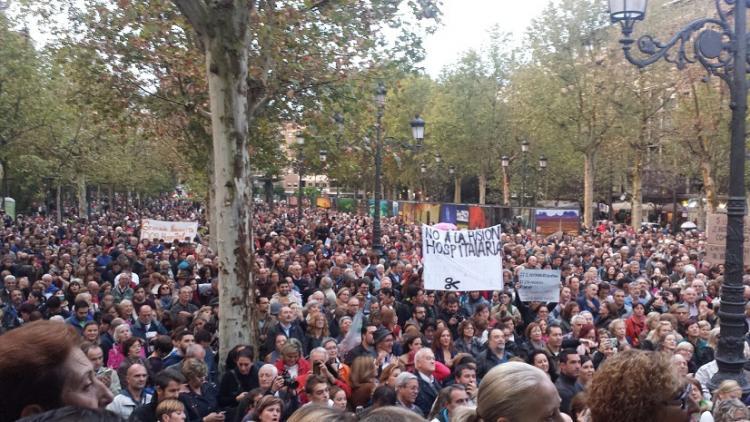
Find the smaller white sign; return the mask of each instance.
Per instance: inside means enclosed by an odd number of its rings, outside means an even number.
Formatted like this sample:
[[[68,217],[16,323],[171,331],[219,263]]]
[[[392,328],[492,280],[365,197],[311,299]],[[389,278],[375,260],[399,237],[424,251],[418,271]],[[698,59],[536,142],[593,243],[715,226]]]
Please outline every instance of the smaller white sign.
[[[561,274],[559,270],[550,270],[524,269],[519,272],[519,284],[518,293],[521,300],[525,302],[535,301],[546,302],[559,302],[560,298],[560,280]]]

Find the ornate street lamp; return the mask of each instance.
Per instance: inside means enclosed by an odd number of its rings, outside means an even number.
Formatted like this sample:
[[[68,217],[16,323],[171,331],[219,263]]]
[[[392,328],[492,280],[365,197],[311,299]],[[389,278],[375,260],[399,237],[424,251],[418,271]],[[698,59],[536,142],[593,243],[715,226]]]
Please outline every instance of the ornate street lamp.
[[[454,165],[450,165],[448,170],[450,175],[454,175],[455,173],[455,167]]]
[[[635,22],[644,19],[647,5],[647,0],[610,0],[609,3],[610,11],[610,15],[613,22],[622,22],[623,26],[623,34],[629,36],[632,32]]]
[[[297,216],[299,222],[302,218],[302,209],[303,187],[303,152],[302,148],[303,148],[305,141],[304,134],[301,130],[296,132],[296,141],[298,148],[298,156],[297,160],[298,170],[298,193]]]
[[[344,129],[344,117],[341,113],[337,112],[336,111],[333,118],[337,128],[336,145],[337,149],[340,145],[342,136]]]
[[[637,41],[630,37],[636,22],[645,18],[646,0],[609,0],[611,21],[621,23],[623,36],[620,41],[627,60],[639,67],[645,67],[658,61],[662,58],[682,69],[689,64],[700,63],[710,75],[716,75],[726,82],[730,90],[732,115],[729,163],[729,198],[727,206],[727,228],[724,282],[721,289],[720,312],[720,337],[716,357],[719,371],[711,380],[711,389],[717,387],[722,381],[730,379],[737,381],[742,386],[744,394],[750,392],[750,387],[743,373],[745,325],[743,289],[743,218],[745,214],[745,190],[744,181],[747,98],[748,39],[747,28],[747,0],[715,0],[717,18],[701,18],[688,24],[668,41],[662,42],[649,35],[641,36]],[[634,43],[639,51],[636,55],[632,52]],[[734,21],[734,29],[730,24],[730,16]]]
[[[327,150],[323,149],[322,148],[319,152],[319,161],[323,163],[327,161]]]
[[[502,167],[507,169],[509,166],[509,157],[504,155],[501,158],[501,165]]]
[[[547,163],[547,158],[543,155],[542,154],[539,158],[539,167],[541,176],[543,180],[544,185],[544,189],[542,192],[542,198],[546,200],[547,182],[546,172],[548,161]]]
[[[411,120],[410,125],[411,125],[413,138],[415,142],[415,148],[419,149],[422,147],[424,138],[425,121],[417,114],[414,119]]]
[[[425,174],[427,170],[427,167],[425,163],[421,163],[420,166],[420,172],[423,174]]]
[[[436,162],[436,163],[440,164],[442,160],[441,154],[440,153],[436,153],[434,157]]]

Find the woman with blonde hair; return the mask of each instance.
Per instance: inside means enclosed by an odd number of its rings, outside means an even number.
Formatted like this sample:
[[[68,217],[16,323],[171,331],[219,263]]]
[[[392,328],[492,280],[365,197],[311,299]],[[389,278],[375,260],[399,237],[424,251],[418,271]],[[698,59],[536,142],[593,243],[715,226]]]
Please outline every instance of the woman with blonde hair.
[[[646,350],[657,350],[660,344],[664,342],[666,336],[674,332],[672,324],[668,321],[659,321],[655,328],[649,332],[644,342],[643,347]]]
[[[454,420],[458,422],[472,422],[476,421],[493,422],[534,421],[541,420],[559,422],[564,421],[559,409],[561,401],[556,388],[546,373],[539,369],[525,363],[517,362],[508,362],[501,365],[496,366],[487,373],[480,383],[477,398],[477,405],[476,409],[464,408],[459,410]]]
[[[378,386],[377,373],[375,363],[375,359],[371,356],[359,356],[353,360],[351,367],[350,380],[352,389],[351,400],[351,405],[354,409],[359,406],[367,406],[374,390]]]
[[[396,379],[401,372],[405,371],[404,365],[400,362],[396,362],[388,365],[383,369],[379,377],[380,385],[386,385],[394,389],[397,387],[395,383]]]
[[[734,399],[741,399],[742,395],[742,389],[736,380],[726,380],[721,383],[717,389],[713,391],[713,412],[705,411],[701,414],[700,422],[714,422],[719,409],[722,402]]]
[[[330,335],[328,326],[328,322],[325,314],[321,312],[316,312],[310,318],[310,322],[307,327],[305,341],[305,354],[308,355],[314,348],[322,346],[322,341]]]
[[[302,407],[293,413],[286,422],[352,422],[357,420],[353,413],[344,412],[338,409],[316,405],[308,405]]]
[[[181,401],[174,399],[166,399],[158,404],[156,408],[156,417],[158,422],[183,422],[186,420],[185,407]]]

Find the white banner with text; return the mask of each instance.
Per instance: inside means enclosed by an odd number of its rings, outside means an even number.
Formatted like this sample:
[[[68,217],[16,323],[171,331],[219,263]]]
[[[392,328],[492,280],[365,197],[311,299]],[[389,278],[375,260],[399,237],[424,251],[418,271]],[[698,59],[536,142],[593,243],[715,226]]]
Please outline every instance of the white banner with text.
[[[426,225],[422,225],[422,250],[424,269],[424,287],[429,290],[480,291],[499,290],[503,289],[502,264],[503,251],[501,239],[502,230],[500,225],[482,229],[470,230],[442,230]]]

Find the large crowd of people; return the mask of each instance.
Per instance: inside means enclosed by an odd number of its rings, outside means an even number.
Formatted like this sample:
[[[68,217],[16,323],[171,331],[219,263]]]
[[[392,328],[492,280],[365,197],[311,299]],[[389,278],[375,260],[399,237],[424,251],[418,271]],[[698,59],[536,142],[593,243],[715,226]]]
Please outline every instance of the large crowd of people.
[[[322,209],[305,209],[302,216],[282,204],[270,209],[260,204],[255,211],[255,254],[253,276],[257,344],[238,344],[218,360],[219,262],[209,245],[210,232],[181,242],[139,238],[141,218],[206,223],[201,204],[163,197],[136,208],[114,207],[100,214],[58,222],[41,214],[1,219],[0,241],[0,420],[86,420],[87,412],[132,421],[311,421],[315,420],[546,421],[727,421],[748,419],[739,384],[728,381],[715,386],[711,379],[717,372],[718,312],[724,267],[704,263],[705,237],[697,231],[675,233],[650,229],[640,230],[606,221],[575,235],[540,236],[528,229],[503,234],[504,289],[466,292],[431,291],[423,289],[420,226],[397,217],[383,219],[382,255],[372,250],[371,217]],[[522,302],[516,292],[518,272],[526,267],[561,270],[559,303]]]

